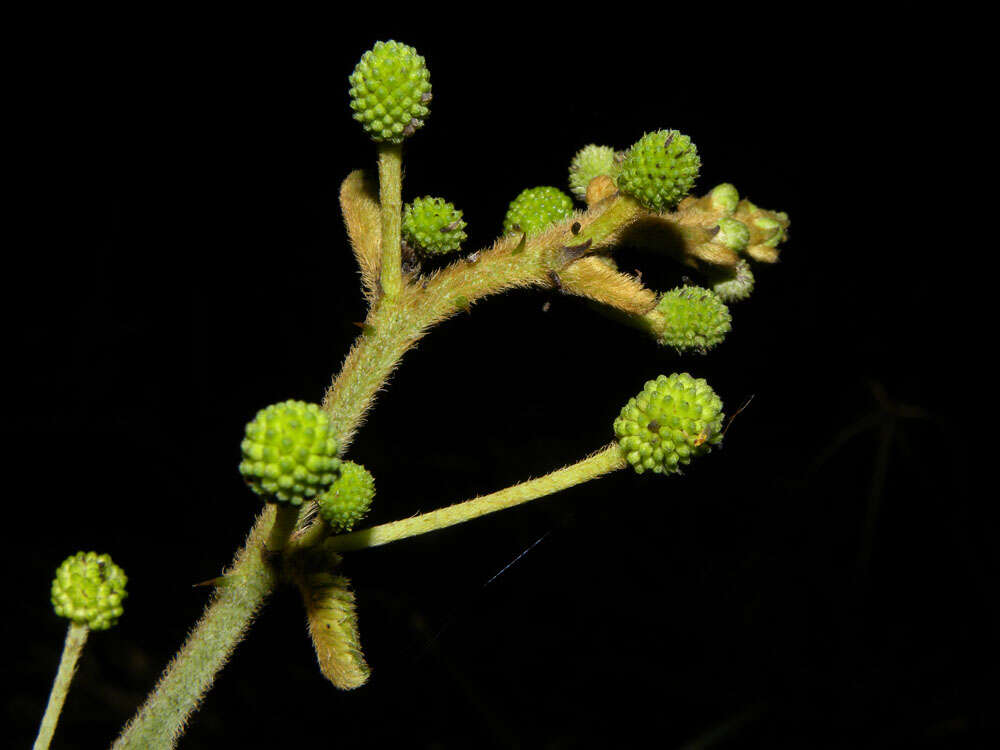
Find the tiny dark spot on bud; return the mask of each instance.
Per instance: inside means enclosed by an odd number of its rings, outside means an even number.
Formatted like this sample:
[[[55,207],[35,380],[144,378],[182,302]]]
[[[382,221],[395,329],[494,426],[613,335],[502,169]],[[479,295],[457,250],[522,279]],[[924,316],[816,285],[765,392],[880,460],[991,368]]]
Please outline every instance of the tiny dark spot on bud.
[[[648,425],[648,430],[655,432],[660,429],[660,423],[656,420],[651,420]]]
[[[721,230],[721,228],[718,224],[708,230],[709,236],[713,237],[718,234]]]
[[[440,230],[442,233],[450,231],[453,231],[459,227],[461,223],[461,219],[457,219],[450,224],[441,228]]]
[[[557,289],[561,290],[562,288],[561,280],[557,272],[553,270],[548,271],[548,276],[550,280]]]
[[[424,104],[431,102],[433,96],[431,92],[426,92],[421,95],[421,103]]]
[[[580,222],[574,222],[571,227],[571,231],[573,235],[578,235],[581,230],[581,226]]]

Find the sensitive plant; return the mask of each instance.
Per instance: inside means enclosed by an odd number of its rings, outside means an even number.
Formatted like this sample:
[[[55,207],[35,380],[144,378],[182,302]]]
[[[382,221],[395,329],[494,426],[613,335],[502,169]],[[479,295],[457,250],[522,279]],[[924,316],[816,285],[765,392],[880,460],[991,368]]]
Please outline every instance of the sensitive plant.
[[[749,299],[754,289],[754,265],[775,263],[790,224],[786,214],[759,208],[726,182],[699,196],[692,194],[702,160],[690,136],[667,128],[651,130],[628,148],[590,144],[569,158],[568,193],[555,186],[534,186],[513,197],[493,245],[467,253],[464,213],[447,197],[417,196],[404,206],[402,195],[403,146],[426,126],[433,104],[431,77],[423,57],[409,45],[389,40],[365,52],[349,77],[349,109],[376,148],[378,176],[355,170],[340,185],[340,205],[368,309],[359,334],[328,390],[316,404],[291,400],[263,407],[245,429],[239,473],[265,506],[230,567],[216,580],[207,610],[114,746],[121,748],[171,747],[272,590],[287,583],[300,591],[321,674],[341,690],[363,687],[372,673],[363,654],[357,607],[365,592],[355,593],[345,572],[344,554],[444,528],[542,497],[622,469],[671,476],[721,446],[728,424],[721,398],[705,380],[680,371],[648,381],[608,428],[609,443],[573,464],[513,486],[431,512],[372,527],[356,529],[375,500],[377,481],[366,468],[345,458],[375,396],[403,357],[431,328],[485,298],[515,288],[535,287],[584,298],[612,317],[647,334],[671,353],[702,355],[723,342],[733,323],[729,305]],[[64,562],[53,587],[54,608],[78,629],[67,669],[61,668],[37,746],[46,747],[87,630],[108,627],[121,615],[125,576],[106,556],[81,555]],[[619,247],[633,247],[682,264],[704,280],[659,292],[645,286],[640,275],[620,272],[611,254]]]

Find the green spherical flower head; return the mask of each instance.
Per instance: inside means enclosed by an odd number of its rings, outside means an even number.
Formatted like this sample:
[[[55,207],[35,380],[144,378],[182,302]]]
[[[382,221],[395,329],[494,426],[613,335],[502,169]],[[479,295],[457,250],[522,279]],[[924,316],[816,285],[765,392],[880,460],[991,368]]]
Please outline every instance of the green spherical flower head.
[[[722,183],[714,188],[709,194],[710,203],[713,209],[728,214],[733,213],[736,209],[739,202],[739,195],[735,186],[729,183]]]
[[[319,512],[335,532],[349,531],[368,511],[375,493],[374,477],[362,466],[345,460],[341,465],[341,475],[319,499]]]
[[[398,144],[422,126],[429,113],[428,105],[431,99],[429,72],[422,57],[412,47],[394,41],[378,42],[362,56],[350,77],[350,105],[354,112],[353,117],[362,124],[365,130],[374,141]]]
[[[728,217],[724,217],[719,220],[717,225],[719,230],[714,239],[715,242],[719,243],[736,252],[742,252],[748,246],[750,239],[750,233],[749,228],[742,222]]]
[[[246,427],[246,437],[241,444],[243,459],[239,467],[240,472],[253,491],[270,501],[288,503],[298,506],[306,499],[312,498],[326,490],[336,479],[340,461],[337,455],[338,446],[329,417],[318,405],[299,401],[290,400],[263,408]]]
[[[704,379],[693,378],[687,372],[659,377],[646,383],[642,392],[628,402],[614,423],[614,431],[627,460],[638,474],[648,471],[661,474],[676,473],[693,458],[707,453],[722,440],[722,402]]]
[[[462,219],[463,213],[443,199],[430,196],[416,199],[404,207],[402,222],[402,235],[409,245],[427,255],[441,255],[456,251],[466,238],[465,228],[467,223]]]
[[[632,196],[648,209],[660,212],[673,208],[692,188],[700,168],[700,161],[696,148],[689,137],[673,130],[662,130],[644,135],[629,151],[620,168],[617,180],[619,190]]]
[[[557,188],[548,185],[524,190],[511,202],[504,220],[504,234],[524,232],[529,236],[541,232],[554,223],[572,215],[573,207],[572,198]]]
[[[590,144],[584,147],[573,158],[569,171],[569,183],[572,193],[581,201],[585,200],[588,185],[596,176],[607,175],[613,178],[619,168],[615,160],[615,150],[610,147]]]
[[[127,578],[121,568],[114,564],[109,555],[92,552],[80,552],[65,560],[58,568],[51,589],[51,600],[56,614],[93,630],[104,630],[114,626],[123,612],[122,602],[127,596],[126,588]]]
[[[741,259],[736,266],[727,273],[711,277],[712,289],[723,302],[729,303],[742,301],[750,297],[753,290],[755,280],[748,262]]]
[[[672,346],[679,351],[695,350],[702,353],[722,342],[731,327],[731,316],[727,307],[713,291],[695,286],[683,286],[663,294],[655,310],[663,316],[663,322],[657,326],[656,332],[661,343]]]

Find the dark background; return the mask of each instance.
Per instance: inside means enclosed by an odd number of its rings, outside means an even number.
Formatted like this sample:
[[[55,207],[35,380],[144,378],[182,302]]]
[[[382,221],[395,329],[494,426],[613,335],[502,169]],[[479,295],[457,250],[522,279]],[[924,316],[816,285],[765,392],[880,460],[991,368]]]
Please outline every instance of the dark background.
[[[207,590],[191,587],[226,566],[260,508],[235,471],[242,428],[259,407],[290,397],[318,401],[357,333],[364,306],[335,198],[340,181],[352,168],[374,168],[374,150],[348,115],[346,76],[376,38],[416,44],[431,68],[434,97],[429,125],[406,145],[404,196],[443,194],[466,212],[470,250],[493,241],[509,201],[525,186],[565,184],[568,161],[587,142],[627,147],[647,130],[670,126],[692,135],[704,162],[698,192],[728,180],[759,205],[789,212],[793,225],[779,265],[759,268],[753,299],[733,307],[734,331],[715,353],[683,358],[596,314],[579,300],[539,291],[505,294],[443,324],[406,357],[349,451],[377,477],[378,495],[370,520],[381,523],[494,490],[576,460],[608,442],[617,410],[649,378],[679,370],[709,379],[731,411],[754,395],[719,451],[676,478],[616,475],[488,519],[348,557],[372,680],[355,693],[337,693],[317,672],[296,592],[276,593],[191,722],[184,747],[293,745],[558,748],[631,746],[650,732],[665,747],[973,747],[994,728],[996,599],[979,496],[970,493],[967,417],[978,396],[966,391],[961,347],[924,215],[907,202],[938,180],[906,171],[946,157],[923,120],[924,57],[880,29],[814,20],[785,35],[767,19],[591,18],[500,26],[471,9],[424,24],[360,22],[351,29],[307,18],[129,19],[80,26],[66,18],[24,56],[24,134],[14,145],[28,166],[15,207],[30,228],[17,253],[27,267],[9,278],[9,335],[27,380],[7,417],[19,441],[6,535],[16,578],[3,724],[15,747],[29,744],[41,716],[66,629],[46,601],[52,571],[78,548],[110,552],[131,578],[125,615],[116,629],[90,638],[54,746],[106,746],[136,708],[205,605]],[[625,250],[618,260],[660,290],[692,274],[663,259]]]

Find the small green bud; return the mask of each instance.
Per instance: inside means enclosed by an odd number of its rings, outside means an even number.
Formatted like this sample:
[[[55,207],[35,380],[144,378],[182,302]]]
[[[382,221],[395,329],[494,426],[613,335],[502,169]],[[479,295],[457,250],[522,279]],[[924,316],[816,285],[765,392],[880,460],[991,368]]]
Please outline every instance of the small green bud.
[[[673,208],[692,188],[700,168],[700,161],[696,148],[689,137],[674,130],[661,130],[645,135],[629,149],[628,153],[620,168],[617,183],[622,192],[629,194],[650,210],[663,211]]]
[[[659,341],[680,351],[695,350],[703,353],[720,343],[731,329],[731,316],[727,307],[714,291],[695,286],[683,286],[663,294],[655,309],[663,318],[662,325],[655,328]]]
[[[754,219],[754,225],[759,229],[771,233],[766,240],[760,243],[768,247],[774,248],[787,237],[783,225],[778,221],[769,217],[762,216]]]
[[[713,290],[723,302],[730,303],[742,301],[750,297],[753,290],[755,279],[749,264],[746,260],[740,260],[733,269],[728,269],[727,273],[712,276],[711,281]]]
[[[545,230],[553,223],[569,217],[573,211],[572,198],[557,188],[548,185],[524,190],[511,202],[504,220],[504,233],[509,235],[519,232],[523,232],[530,236]]]
[[[410,246],[427,255],[441,255],[457,251],[466,237],[465,229],[467,225],[463,218],[463,213],[443,199],[430,196],[416,199],[404,207],[401,230],[403,237]]]
[[[748,227],[743,223],[735,219],[724,217],[719,219],[718,223],[719,231],[713,240],[736,252],[742,252],[748,246],[750,239],[750,232]]]
[[[584,147],[574,156],[569,169],[569,183],[571,191],[581,202],[586,199],[587,187],[593,179],[601,175],[606,175],[613,178],[619,168],[615,158],[615,150],[610,147],[591,144]]]
[[[722,440],[722,402],[704,379],[693,378],[686,373],[663,375],[646,383],[642,392],[628,402],[614,423],[614,431],[627,460],[638,474],[648,470],[660,474],[676,473],[694,457],[711,452],[711,446],[720,444]]]
[[[393,41],[377,43],[363,55],[349,78],[351,107],[354,111],[353,118],[360,122],[373,141],[398,144],[422,126],[429,113],[428,105],[431,99],[429,72],[422,57],[410,46]]]
[[[739,195],[735,186],[729,183],[722,183],[714,188],[709,194],[710,203],[713,210],[729,214],[733,213],[736,209],[739,202]]]
[[[342,461],[340,468],[340,476],[318,500],[320,514],[335,532],[349,531],[368,512],[375,493],[374,477],[362,466],[349,461]]]
[[[241,444],[243,460],[240,464],[239,471],[254,492],[272,502],[286,502],[298,506],[306,499],[312,498],[326,490],[336,479],[340,461],[337,455],[338,445],[329,416],[318,405],[299,401],[290,400],[263,408],[246,427],[246,437]]]
[[[104,630],[114,626],[123,612],[122,602],[127,596],[126,588],[127,578],[121,568],[114,564],[109,555],[92,552],[79,552],[65,560],[58,568],[51,589],[51,601],[57,615],[67,618],[79,625],[85,625],[93,630]]]

